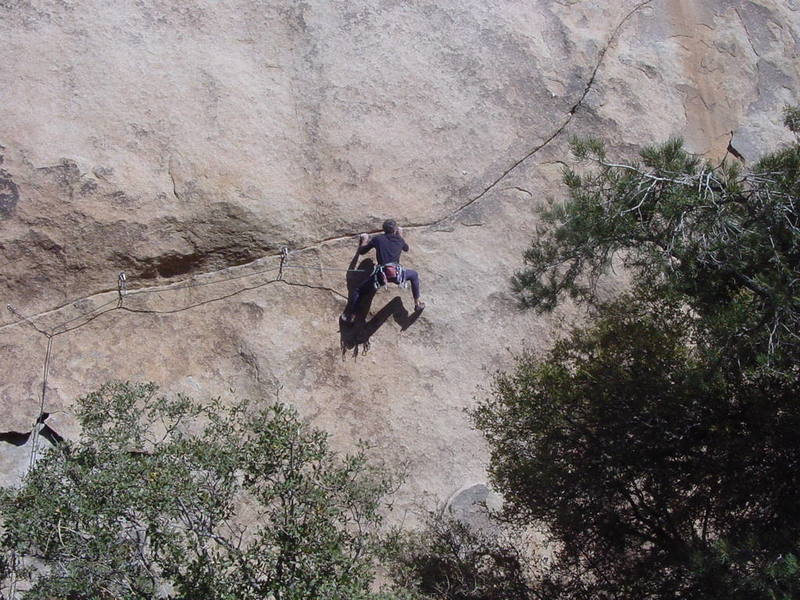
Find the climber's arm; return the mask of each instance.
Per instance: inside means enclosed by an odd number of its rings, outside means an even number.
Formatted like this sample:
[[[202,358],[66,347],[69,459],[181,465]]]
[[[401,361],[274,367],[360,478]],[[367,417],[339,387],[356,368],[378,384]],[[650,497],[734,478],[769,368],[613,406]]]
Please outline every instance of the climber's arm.
[[[373,248],[374,248],[374,241],[367,233],[362,233],[359,238],[359,243],[358,254],[364,254]]]
[[[398,227],[397,229],[397,233],[403,240],[404,244],[402,250],[406,252],[410,251],[409,250],[409,247],[407,243],[404,239],[403,236],[403,231],[402,227]]]

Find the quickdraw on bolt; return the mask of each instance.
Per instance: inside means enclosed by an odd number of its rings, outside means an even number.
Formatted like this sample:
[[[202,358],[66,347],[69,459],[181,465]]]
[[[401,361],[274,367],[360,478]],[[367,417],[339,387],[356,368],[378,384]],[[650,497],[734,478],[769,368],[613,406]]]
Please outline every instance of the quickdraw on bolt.
[[[279,268],[279,273],[277,279],[280,280],[283,278],[283,270],[286,263],[288,261],[289,251],[288,247],[281,247],[281,260]]]
[[[127,281],[126,276],[124,272],[120,272],[118,276],[118,306],[122,306],[123,301],[123,297],[127,292]]]

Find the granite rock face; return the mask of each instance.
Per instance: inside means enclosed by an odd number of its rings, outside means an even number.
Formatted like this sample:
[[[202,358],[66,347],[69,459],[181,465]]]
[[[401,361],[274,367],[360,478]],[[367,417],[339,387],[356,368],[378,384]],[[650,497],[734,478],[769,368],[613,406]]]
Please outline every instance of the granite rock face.
[[[494,369],[507,367],[515,350],[546,347],[557,334],[561,315],[542,317],[516,311],[507,283],[539,225],[534,209],[561,197],[560,168],[570,135],[600,135],[622,154],[678,134],[691,150],[715,159],[736,156],[748,161],[792,138],[781,126],[783,105],[798,101],[800,2],[771,0],[531,1],[460,0],[431,2],[238,0],[212,1],[141,0],[125,4],[69,0],[0,0],[2,118],[0,122],[0,344],[4,482],[12,482],[30,460],[31,444],[10,443],[31,432],[44,412],[49,429],[67,437],[77,434],[69,410],[74,399],[110,379],[153,380],[168,392],[187,392],[199,399],[241,397],[292,402],[343,449],[364,438],[389,462],[408,462],[411,477],[400,493],[402,508],[442,498],[485,478],[486,449],[464,414]],[[415,317],[409,290],[379,292],[354,327],[339,327],[345,296],[362,275],[351,272],[356,233],[376,230],[389,215],[401,222],[411,249],[405,264],[419,271],[428,308]],[[125,295],[118,294],[120,272],[126,273]],[[283,246],[292,251],[280,267]]]

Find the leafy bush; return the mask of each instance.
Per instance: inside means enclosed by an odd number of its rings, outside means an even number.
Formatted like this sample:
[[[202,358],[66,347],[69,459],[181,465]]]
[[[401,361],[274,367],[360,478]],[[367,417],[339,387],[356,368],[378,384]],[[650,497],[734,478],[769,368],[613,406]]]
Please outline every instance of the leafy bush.
[[[80,440],[54,448],[39,460],[18,489],[5,490],[0,498],[0,513],[4,524],[2,547],[7,595],[36,599],[66,598],[285,599],[346,599],[379,597],[372,593],[381,511],[395,481],[386,472],[369,464],[363,450],[341,457],[329,448],[326,434],[303,423],[292,408],[278,403],[260,409],[244,402],[228,408],[217,402],[202,407],[186,398],[161,398],[153,384],[112,383],[78,400],[76,413],[82,429]]]

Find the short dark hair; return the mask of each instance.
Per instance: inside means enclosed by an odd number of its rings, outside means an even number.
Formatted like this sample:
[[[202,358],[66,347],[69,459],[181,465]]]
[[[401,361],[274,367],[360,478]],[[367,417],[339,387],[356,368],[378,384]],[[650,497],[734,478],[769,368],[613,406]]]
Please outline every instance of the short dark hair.
[[[385,234],[389,234],[396,233],[398,227],[396,221],[392,219],[388,219],[383,222],[382,228]]]

